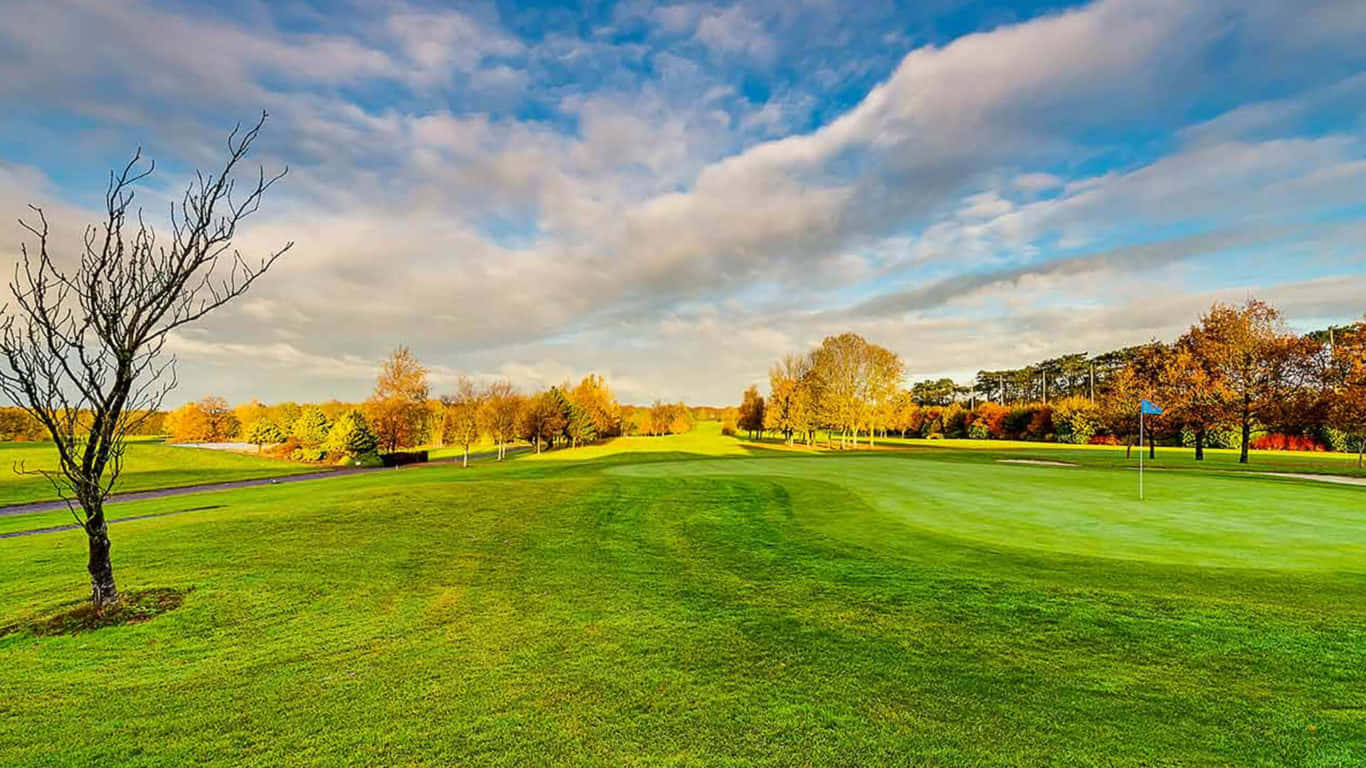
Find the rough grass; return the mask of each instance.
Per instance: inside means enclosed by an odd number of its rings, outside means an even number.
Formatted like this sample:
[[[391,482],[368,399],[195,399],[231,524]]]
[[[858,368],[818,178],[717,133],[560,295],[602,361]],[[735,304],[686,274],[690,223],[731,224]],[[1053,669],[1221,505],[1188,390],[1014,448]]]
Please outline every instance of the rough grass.
[[[650,452],[603,448],[592,461],[526,459],[464,471],[446,466],[200,495],[181,503],[224,507],[114,526],[116,570],[124,588],[190,589],[181,607],[149,621],[65,636],[16,631],[0,640],[0,765],[478,765],[1355,766],[1366,752],[1366,497],[1362,489],[1207,472],[1153,474],[1149,504],[1134,501],[1133,473],[1103,459],[1074,469],[996,464],[1016,452],[935,450],[812,456],[763,450],[701,432],[649,443]],[[82,597],[83,541],[74,533],[0,540],[0,625],[38,615]]]
[[[237,453],[174,446],[155,441],[137,440],[128,443],[122,479],[116,490],[125,492],[268,477],[315,471],[320,467]],[[40,442],[0,443],[0,506],[53,500],[57,498],[50,483],[44,477],[17,473],[15,468],[55,470],[59,465],[53,444]]]

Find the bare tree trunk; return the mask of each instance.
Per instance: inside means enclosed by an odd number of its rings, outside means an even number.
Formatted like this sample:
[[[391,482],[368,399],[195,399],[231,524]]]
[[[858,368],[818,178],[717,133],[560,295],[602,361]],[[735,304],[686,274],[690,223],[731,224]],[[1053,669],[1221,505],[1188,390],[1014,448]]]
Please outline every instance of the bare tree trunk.
[[[1205,431],[1203,427],[1195,430],[1195,459],[1201,462],[1204,458],[1204,451]]]
[[[114,579],[110,552],[111,544],[107,534],[107,525],[100,502],[95,502],[86,508],[87,518],[86,528],[89,548],[88,567],[92,586],[91,600],[97,611],[101,612],[107,608],[116,605],[120,599]]]
[[[467,443],[464,447],[464,451],[462,463],[462,468],[467,468],[469,461],[469,446]]]
[[[1126,459],[1130,459],[1132,457],[1133,437],[1129,436],[1125,441],[1126,451]]]
[[[1366,436],[1363,436],[1358,443],[1358,467],[1359,469],[1363,467],[1363,457],[1366,456]]]
[[[1147,434],[1148,441],[1149,459],[1155,459],[1155,439],[1151,431]]]

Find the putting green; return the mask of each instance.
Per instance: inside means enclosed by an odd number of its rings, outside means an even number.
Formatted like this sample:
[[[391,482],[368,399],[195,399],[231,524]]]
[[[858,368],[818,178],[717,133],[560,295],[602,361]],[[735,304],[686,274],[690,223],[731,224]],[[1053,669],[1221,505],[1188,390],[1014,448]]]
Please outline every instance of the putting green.
[[[1164,471],[1147,473],[1146,502],[1137,500],[1137,475],[1129,470],[934,460],[893,454],[859,456],[764,458],[742,461],[683,461],[610,467],[608,473],[634,477],[726,477],[816,481],[840,486],[851,496],[909,526],[963,542],[994,548],[1021,548],[1095,557],[1134,559],[1170,564],[1366,572],[1366,489],[1251,475]]]

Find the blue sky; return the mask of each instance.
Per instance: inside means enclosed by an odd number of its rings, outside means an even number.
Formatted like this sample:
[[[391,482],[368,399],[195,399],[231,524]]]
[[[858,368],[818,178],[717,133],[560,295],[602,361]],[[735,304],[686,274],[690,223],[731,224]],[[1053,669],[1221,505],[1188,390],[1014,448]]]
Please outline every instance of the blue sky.
[[[240,240],[247,256],[296,240],[287,260],[244,300],[175,339],[183,400],[210,393],[267,400],[363,397],[386,350],[407,343],[431,366],[437,391],[461,373],[537,386],[604,371],[625,399],[729,403],[782,353],[807,348],[825,335],[852,329],[901,353],[915,378],[1022,364],[1047,356],[1175,337],[1215,300],[1269,299],[1302,329],[1366,313],[1366,4],[1356,2],[1105,0],[1096,3],[862,2],[549,3],[98,2],[5,0],[0,50],[0,258],[13,260],[22,234],[12,223],[28,201],[44,205],[68,254],[100,201],[104,174],[139,144],[160,164],[141,199],[155,213],[194,167],[211,167],[233,122],[271,112],[257,160],[292,171]]]

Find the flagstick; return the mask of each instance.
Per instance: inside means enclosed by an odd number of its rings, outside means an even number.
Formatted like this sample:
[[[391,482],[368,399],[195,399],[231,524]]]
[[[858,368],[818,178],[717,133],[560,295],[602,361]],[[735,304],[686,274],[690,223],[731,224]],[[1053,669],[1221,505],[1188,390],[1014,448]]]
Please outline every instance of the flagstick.
[[[1140,410],[1140,442],[1139,446],[1140,450],[1140,458],[1139,463],[1140,467],[1139,480],[1139,491],[1140,501],[1144,500],[1143,473],[1144,430],[1144,410],[1141,405]]]

